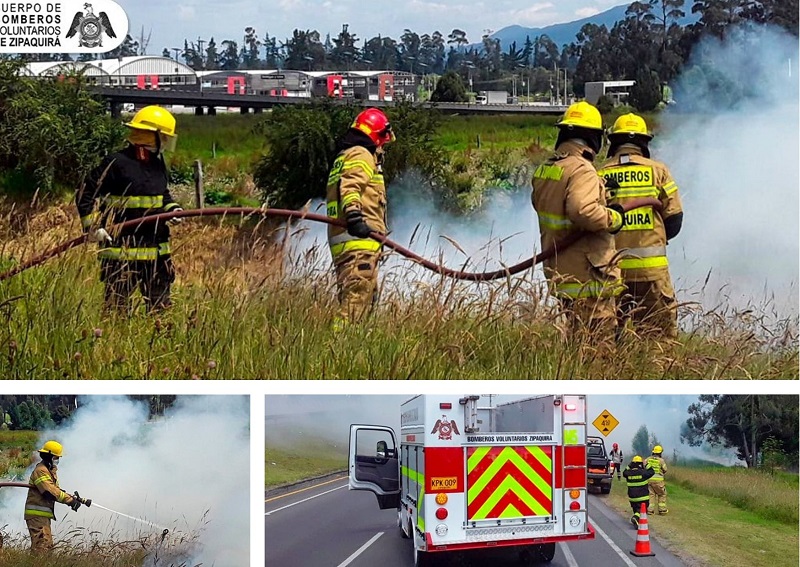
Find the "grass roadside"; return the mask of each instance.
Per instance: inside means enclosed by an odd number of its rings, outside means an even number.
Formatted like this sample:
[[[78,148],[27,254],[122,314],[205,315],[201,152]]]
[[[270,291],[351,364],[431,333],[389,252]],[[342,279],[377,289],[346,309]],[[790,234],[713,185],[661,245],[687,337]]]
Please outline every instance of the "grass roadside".
[[[296,482],[333,472],[347,469],[347,459],[344,453],[339,453],[331,447],[326,445],[310,446],[305,443],[302,449],[294,448],[285,448],[274,445],[266,445],[265,450],[265,488],[269,489]]]
[[[747,565],[751,567],[793,567],[798,565],[798,527],[796,522],[788,523],[764,517],[765,511],[756,512],[739,508],[726,500],[689,489],[683,485],[667,480],[669,514],[665,516],[649,516],[651,536],[656,537],[661,544],[680,557],[687,558],[689,564],[707,567],[728,567],[732,565]],[[798,497],[796,485],[793,492],[782,489],[782,481],[771,483],[758,480],[759,473],[750,473],[753,481],[759,483],[762,489],[772,490],[777,500],[787,507],[796,506]],[[603,500],[626,518],[630,517],[630,506],[627,499],[624,481],[615,481],[611,494]],[[733,469],[724,469],[716,474],[716,485],[726,485],[729,474],[738,474]],[[692,471],[685,469],[679,473],[689,477]]]
[[[19,478],[24,475],[25,470],[33,463],[32,454],[37,449],[36,444],[39,434],[37,431],[14,431],[0,430],[0,478]]]

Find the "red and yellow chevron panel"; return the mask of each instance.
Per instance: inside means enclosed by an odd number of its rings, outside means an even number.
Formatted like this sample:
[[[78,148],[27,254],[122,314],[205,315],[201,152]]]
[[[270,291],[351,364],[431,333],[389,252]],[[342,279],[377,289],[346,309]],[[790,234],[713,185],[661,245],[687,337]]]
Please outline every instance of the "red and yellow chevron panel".
[[[503,519],[537,516],[548,516],[552,514],[552,446],[524,446],[482,447],[467,447],[467,484],[468,520]]]

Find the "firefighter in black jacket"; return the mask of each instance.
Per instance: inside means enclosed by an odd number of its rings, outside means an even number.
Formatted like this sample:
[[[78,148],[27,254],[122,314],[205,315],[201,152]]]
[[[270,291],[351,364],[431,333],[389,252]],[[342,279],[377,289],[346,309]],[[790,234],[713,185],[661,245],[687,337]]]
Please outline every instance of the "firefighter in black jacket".
[[[130,311],[130,297],[138,287],[144,299],[148,312],[170,307],[170,288],[174,275],[169,238],[169,227],[163,222],[144,224],[123,229],[117,234],[109,234],[105,226],[166,212],[183,210],[172,198],[168,189],[168,174],[161,152],[174,149],[177,137],[175,131],[176,121],[173,115],[159,106],[147,106],[136,113],[132,120],[125,124],[129,129],[128,144],[125,148],[104,158],[101,164],[90,173],[76,195],[76,202],[84,232],[89,233],[89,240],[100,244],[101,278],[105,285],[105,303],[107,308]],[[170,224],[180,221],[174,218]]]
[[[628,466],[623,472],[627,485],[628,498],[633,511],[633,515],[630,520],[634,527],[638,527],[642,503],[649,501],[649,495],[648,480],[655,473],[652,469],[644,467],[643,457],[636,455]]]

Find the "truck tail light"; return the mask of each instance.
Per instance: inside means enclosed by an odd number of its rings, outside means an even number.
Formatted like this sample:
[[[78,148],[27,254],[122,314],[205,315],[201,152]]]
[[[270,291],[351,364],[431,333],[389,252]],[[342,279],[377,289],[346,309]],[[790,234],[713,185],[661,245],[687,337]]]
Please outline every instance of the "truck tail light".
[[[447,509],[443,508],[438,508],[435,513],[436,518],[441,521],[445,520],[448,516],[448,512]]]
[[[437,504],[441,506],[444,505],[448,502],[448,498],[447,494],[443,493],[438,493],[436,496],[435,500]]]
[[[569,493],[569,497],[573,499],[574,500],[579,498],[581,493],[579,490],[570,490]]]
[[[440,409],[444,410],[448,410],[452,409],[452,403],[440,403],[439,405]]]
[[[570,510],[575,511],[580,509],[580,504],[578,501],[574,500],[570,503],[569,508]]]
[[[577,404],[572,403],[568,403],[564,405],[564,409],[567,411],[575,411],[577,408]]]

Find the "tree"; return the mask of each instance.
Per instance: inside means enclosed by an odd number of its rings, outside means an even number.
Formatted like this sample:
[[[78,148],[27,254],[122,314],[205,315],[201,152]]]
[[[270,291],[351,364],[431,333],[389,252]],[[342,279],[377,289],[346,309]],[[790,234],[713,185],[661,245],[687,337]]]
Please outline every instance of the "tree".
[[[229,40],[222,41],[223,50],[220,56],[220,68],[226,70],[235,70],[240,68],[241,61],[237,42]]]
[[[247,69],[258,69],[260,66],[260,61],[259,52],[262,44],[257,35],[255,28],[249,26],[245,28],[245,34],[242,47],[241,56],[241,64]]]
[[[343,24],[342,29],[337,37],[333,39],[334,47],[328,55],[329,59],[338,70],[347,70],[351,69],[354,60],[358,58],[359,54],[359,50],[355,43],[358,41],[357,35],[350,33],[348,24]]]
[[[130,34],[127,34],[122,43],[117,47],[107,53],[106,58],[116,58],[140,55],[139,49],[140,47],[138,42],[134,40]]]
[[[204,67],[208,70],[215,70],[219,68],[219,56],[216,43],[213,37],[211,37],[207,45],[205,52],[205,63]]]
[[[777,446],[788,454],[796,455],[798,451],[798,396],[764,395],[700,395],[697,403],[691,404],[687,410],[690,416],[681,434],[681,441],[697,447],[704,442],[714,445],[736,448],[738,457],[745,461],[749,467],[754,467],[758,462],[758,456],[763,443],[770,437],[774,440],[769,447],[773,452]]]
[[[650,435],[646,426],[647,425],[642,425],[633,436],[631,443],[634,453],[643,457],[643,458],[651,453],[650,440]]]
[[[119,146],[124,138],[124,127],[107,113],[103,100],[90,94],[86,88],[86,78],[80,73],[70,72],[59,78],[48,79],[19,76],[18,69],[22,63],[18,61],[0,60],[0,171],[16,171],[21,175],[31,193],[38,189],[49,191],[62,186],[74,189],[79,186],[85,173],[99,162],[103,155]]]
[[[629,104],[641,112],[648,112],[656,109],[662,98],[662,92],[661,85],[657,73],[645,67],[636,75],[636,83],[631,89],[628,99]]]
[[[460,76],[456,73],[452,71],[448,71],[438,81],[436,87],[431,96],[431,102],[469,102],[469,97],[464,84]]]

